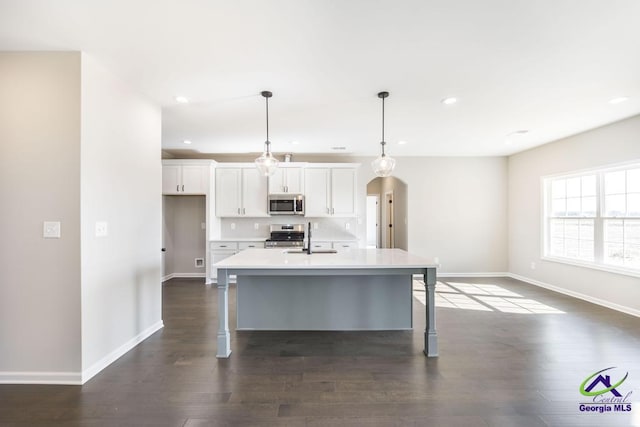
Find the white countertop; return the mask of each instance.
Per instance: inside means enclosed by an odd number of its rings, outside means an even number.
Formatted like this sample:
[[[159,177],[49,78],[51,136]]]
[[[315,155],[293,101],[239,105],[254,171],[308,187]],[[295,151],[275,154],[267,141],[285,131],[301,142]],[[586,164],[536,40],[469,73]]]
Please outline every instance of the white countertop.
[[[373,269],[380,268],[435,268],[439,266],[433,259],[420,257],[399,249],[354,249],[334,254],[318,253],[309,255],[305,253],[288,253],[282,248],[273,248],[269,249],[248,249],[214,264],[216,268],[267,269],[336,269],[369,268]]]

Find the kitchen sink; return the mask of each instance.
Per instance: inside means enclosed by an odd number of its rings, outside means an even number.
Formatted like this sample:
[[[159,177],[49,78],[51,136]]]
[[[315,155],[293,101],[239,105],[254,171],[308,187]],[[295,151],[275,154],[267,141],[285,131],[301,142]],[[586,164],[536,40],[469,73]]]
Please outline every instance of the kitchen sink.
[[[337,253],[337,249],[319,249],[313,250],[313,248],[311,254],[333,254]],[[286,249],[282,252],[287,253],[307,254],[307,251],[303,249]]]

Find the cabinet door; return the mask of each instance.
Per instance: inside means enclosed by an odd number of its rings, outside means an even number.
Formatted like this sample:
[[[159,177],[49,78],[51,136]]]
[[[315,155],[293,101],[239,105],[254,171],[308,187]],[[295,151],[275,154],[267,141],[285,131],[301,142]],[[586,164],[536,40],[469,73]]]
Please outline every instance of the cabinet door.
[[[302,168],[282,168],[285,177],[284,181],[284,185],[286,186],[285,190],[287,193],[300,194],[304,193],[303,178],[304,176]]]
[[[178,194],[180,193],[181,177],[181,166],[177,165],[163,165],[162,170],[162,193],[167,195]]]
[[[216,216],[221,217],[236,217],[241,215],[241,169],[237,168],[220,168],[216,170],[215,193],[216,209]]]
[[[264,216],[268,216],[267,203],[267,178],[261,175],[255,167],[250,168],[242,168],[242,210],[243,216],[257,217]]]
[[[268,178],[268,190],[269,194],[277,194],[285,192],[285,168],[278,168],[274,174]]]
[[[329,204],[329,169],[323,168],[309,168],[304,171],[305,181],[305,216],[310,217],[325,217],[330,215]]]
[[[356,170],[345,168],[335,168],[331,170],[331,209],[332,215],[339,216],[356,216]]]
[[[183,194],[206,194],[208,188],[209,172],[210,168],[206,165],[182,165],[182,184],[180,188]]]

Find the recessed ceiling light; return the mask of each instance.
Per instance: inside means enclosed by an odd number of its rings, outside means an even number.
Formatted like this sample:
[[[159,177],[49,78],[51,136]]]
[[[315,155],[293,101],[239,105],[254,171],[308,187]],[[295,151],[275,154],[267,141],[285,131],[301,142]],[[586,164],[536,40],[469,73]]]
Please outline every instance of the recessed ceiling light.
[[[344,146],[335,146],[330,148],[333,150],[346,150],[346,147]]]
[[[183,143],[188,145],[192,143],[192,141],[188,140],[183,140]]]
[[[623,96],[619,97],[617,97],[612,99],[608,101],[611,104],[618,104],[626,101],[630,98]]]
[[[458,101],[456,97],[449,97],[442,99],[441,102],[446,105],[452,105],[456,103]]]
[[[529,133],[529,130],[525,129],[520,129],[522,130],[517,130],[512,132],[506,135],[508,136],[506,137],[518,135],[523,135]]]
[[[407,144],[407,141],[403,140],[399,141],[398,142],[399,145],[403,145]]]
[[[294,145],[298,145],[299,143],[299,141],[295,140],[291,141],[290,140],[290,144]]]
[[[187,98],[183,96],[176,96],[175,99],[176,102],[181,103],[187,103],[189,102],[188,98]]]

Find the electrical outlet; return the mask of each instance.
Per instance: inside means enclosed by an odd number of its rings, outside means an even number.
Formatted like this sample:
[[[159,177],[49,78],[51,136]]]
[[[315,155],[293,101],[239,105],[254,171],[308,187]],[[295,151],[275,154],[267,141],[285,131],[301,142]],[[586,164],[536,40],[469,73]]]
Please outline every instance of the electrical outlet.
[[[43,226],[43,238],[61,238],[61,223],[58,221],[44,221]]]
[[[313,222],[313,226],[314,230],[317,230],[319,227],[319,223],[315,222],[314,224]]]
[[[259,230],[259,223],[254,223],[254,230]]]
[[[106,237],[108,234],[108,223],[103,221],[97,221],[95,224],[95,236],[98,237]]]
[[[537,269],[536,268],[536,264],[535,262],[531,262],[530,264],[530,268],[533,270]]]
[[[201,229],[204,230],[206,229],[206,224],[207,223],[203,222],[201,224]]]
[[[350,224],[351,223],[347,222],[345,224],[345,230],[350,230]]]
[[[231,223],[230,226],[231,230],[235,230],[236,229],[236,225],[235,223]]]

